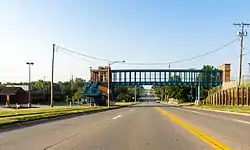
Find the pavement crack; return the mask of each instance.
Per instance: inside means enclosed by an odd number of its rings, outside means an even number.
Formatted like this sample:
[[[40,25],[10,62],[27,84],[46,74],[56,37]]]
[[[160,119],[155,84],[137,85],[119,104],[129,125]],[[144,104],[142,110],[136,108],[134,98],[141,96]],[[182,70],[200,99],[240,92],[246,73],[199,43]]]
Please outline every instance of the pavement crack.
[[[75,137],[79,135],[80,133],[81,132],[77,133],[76,133],[68,137],[63,139],[48,146],[43,149],[46,150],[47,150],[53,147],[62,143]]]

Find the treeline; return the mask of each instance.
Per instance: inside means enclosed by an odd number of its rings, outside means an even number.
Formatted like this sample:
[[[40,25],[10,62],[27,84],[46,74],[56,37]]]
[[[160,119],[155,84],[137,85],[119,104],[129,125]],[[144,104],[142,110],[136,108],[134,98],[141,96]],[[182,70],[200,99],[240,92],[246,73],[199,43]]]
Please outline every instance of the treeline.
[[[115,96],[117,101],[127,101],[125,102],[135,101],[135,97],[136,97],[136,101],[139,101],[139,99],[142,95],[144,91],[144,90],[143,86],[118,86],[114,88],[114,96]]]
[[[82,89],[84,86],[86,82],[84,79],[80,78],[77,77],[77,78],[67,81],[64,82],[60,81],[56,83],[53,83],[53,88],[54,92],[60,94],[60,98],[56,100],[63,101],[64,101],[67,99],[73,100],[71,101],[77,100],[82,98]],[[40,80],[36,81],[32,81],[31,84],[30,82],[32,89],[33,92],[37,92],[39,91],[45,93],[45,95],[49,95],[51,90],[51,82],[49,81]],[[1,85],[28,85],[28,82],[24,82],[14,83],[8,82]]]
[[[181,100],[186,101],[193,101],[197,98],[198,92],[198,87],[196,86],[155,86],[151,87],[153,88],[155,92],[155,96],[159,97],[162,100],[167,100],[168,98],[172,98]],[[200,93],[201,99],[206,98],[208,95],[208,91],[213,87],[209,86],[201,86],[200,89]],[[215,67],[208,65],[204,65],[202,69],[205,70],[211,70],[216,69]],[[178,76],[174,76],[176,77],[172,77],[172,80],[176,81],[181,82],[181,78]],[[199,80],[199,78],[205,78],[209,80],[209,79],[213,78],[213,76],[209,76],[203,77],[205,76],[200,76],[196,79]]]
[[[53,84],[53,88],[54,92],[55,93],[59,94],[59,99],[58,97],[57,101],[63,101],[61,102],[70,101],[75,101],[84,98],[83,93],[83,88],[86,82],[84,79],[76,77],[74,80],[64,81],[65,82],[60,81],[56,83]],[[135,87],[129,86],[118,86],[114,88],[114,95],[117,101],[134,101],[135,91]],[[32,81],[31,83],[32,91],[35,92],[39,92],[37,91],[44,92],[46,96],[46,97],[50,96],[51,86],[51,82],[49,81],[40,80],[36,81]],[[136,95],[138,101],[140,97],[140,96],[144,89],[142,86],[137,86],[136,89]],[[0,81],[0,85],[24,85],[28,85],[28,82],[24,82],[14,83],[9,82],[2,84]],[[48,98],[44,98],[48,101],[50,99]]]

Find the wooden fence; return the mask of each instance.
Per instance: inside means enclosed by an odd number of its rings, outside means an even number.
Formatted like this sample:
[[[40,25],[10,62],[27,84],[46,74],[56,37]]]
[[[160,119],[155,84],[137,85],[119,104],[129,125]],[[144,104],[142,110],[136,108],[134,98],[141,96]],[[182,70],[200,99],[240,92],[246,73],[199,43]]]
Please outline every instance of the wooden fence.
[[[236,87],[234,88],[223,90],[219,92],[214,93],[208,96],[203,102],[204,105],[208,104],[211,105],[227,105],[238,106],[236,105],[245,106],[250,106],[250,88],[248,87]]]

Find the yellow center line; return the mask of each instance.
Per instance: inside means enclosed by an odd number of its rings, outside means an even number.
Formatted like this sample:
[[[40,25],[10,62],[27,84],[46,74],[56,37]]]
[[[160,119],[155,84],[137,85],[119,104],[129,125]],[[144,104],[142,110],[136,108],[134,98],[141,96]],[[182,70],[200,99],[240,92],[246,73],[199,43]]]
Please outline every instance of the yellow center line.
[[[172,115],[165,110],[161,108],[157,107],[155,108],[162,114],[166,116],[176,123],[180,125],[182,127],[187,130],[191,133],[193,134],[205,142],[210,146],[217,150],[230,150],[232,149],[228,147],[220,142],[216,140],[210,136],[205,134],[189,124],[188,124],[184,122],[180,119]]]

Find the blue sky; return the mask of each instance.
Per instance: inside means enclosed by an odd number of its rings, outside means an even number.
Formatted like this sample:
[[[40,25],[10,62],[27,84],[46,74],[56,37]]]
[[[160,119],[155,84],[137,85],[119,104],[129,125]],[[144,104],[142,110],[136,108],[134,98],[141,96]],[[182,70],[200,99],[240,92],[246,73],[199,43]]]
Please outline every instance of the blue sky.
[[[41,1],[29,0],[6,0],[0,2],[0,54],[1,52],[0,79],[1,82],[12,81],[28,81],[28,66],[24,63],[27,61],[32,61],[36,64],[32,67],[32,80],[42,79],[44,76],[49,81],[51,76],[52,43],[80,52],[97,57],[113,60],[126,60],[126,62],[167,62],[186,58],[205,53],[231,41],[237,37],[237,32],[239,28],[232,25],[235,22],[250,22],[249,16],[250,12],[248,8],[250,1],[244,0],[240,3],[234,0],[212,0],[208,1],[192,0],[192,2],[184,0],[173,1],[161,0],[156,1],[134,0],[65,0],[45,0]],[[106,62],[98,61],[78,56],[60,50],[55,53],[55,80],[68,80],[72,75],[86,79],[89,79],[89,67],[95,67],[107,64]],[[236,78],[237,72],[239,49],[239,41],[237,41],[226,48],[208,56],[193,60],[188,62],[173,64],[171,68],[200,68],[204,64],[208,64],[217,66],[227,61],[232,63],[232,77]],[[248,71],[247,65],[250,54],[249,37],[245,37],[245,53],[249,53],[243,57],[244,67],[244,72]],[[134,66],[122,64],[116,64],[111,68],[168,68],[168,65],[156,66]]]

